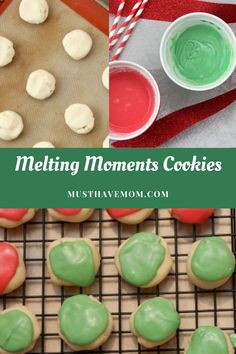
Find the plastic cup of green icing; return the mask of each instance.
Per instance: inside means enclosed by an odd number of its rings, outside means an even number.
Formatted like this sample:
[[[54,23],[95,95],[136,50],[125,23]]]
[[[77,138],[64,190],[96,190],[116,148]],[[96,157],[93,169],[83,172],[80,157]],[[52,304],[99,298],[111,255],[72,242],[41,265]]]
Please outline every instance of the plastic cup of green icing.
[[[218,87],[228,79],[236,68],[236,37],[228,24],[218,17],[207,13],[192,13],[181,17],[172,23],[163,35],[160,48],[160,56],[162,65],[166,73],[173,82],[186,89],[196,91],[203,91],[212,89]]]

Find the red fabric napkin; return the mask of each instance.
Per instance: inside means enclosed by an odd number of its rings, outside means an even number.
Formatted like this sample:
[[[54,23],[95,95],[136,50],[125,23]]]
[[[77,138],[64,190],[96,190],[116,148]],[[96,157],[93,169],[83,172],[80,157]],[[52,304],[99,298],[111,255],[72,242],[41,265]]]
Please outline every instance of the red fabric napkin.
[[[190,0],[150,0],[145,9],[142,16],[143,18],[148,19],[164,21],[173,21],[179,17],[183,15],[187,14],[191,12],[207,12],[215,15],[220,17],[227,22],[236,22],[236,5],[210,3],[202,1]],[[125,6],[123,14],[124,16],[128,15],[136,0],[127,0],[127,4]],[[120,0],[110,0],[110,13],[116,13]]]
[[[151,148],[157,147],[169,140],[181,132],[187,129],[197,123],[213,115],[222,110],[232,103],[236,100],[236,88],[224,94],[212,99],[208,100],[203,103],[199,103],[182,109],[178,111],[172,113],[161,119],[156,121],[147,131],[140,136],[136,138],[125,141],[118,141],[112,144],[114,147],[133,148],[131,147],[144,148],[150,147]]]

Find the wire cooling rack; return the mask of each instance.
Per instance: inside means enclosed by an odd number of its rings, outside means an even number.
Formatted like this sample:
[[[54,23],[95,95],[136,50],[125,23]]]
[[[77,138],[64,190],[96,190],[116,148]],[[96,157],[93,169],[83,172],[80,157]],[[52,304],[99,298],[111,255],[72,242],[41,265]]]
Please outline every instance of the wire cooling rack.
[[[42,334],[32,353],[52,354],[67,353],[73,353],[58,337],[57,320],[57,313],[61,304],[66,297],[82,292],[93,295],[106,304],[114,318],[115,326],[112,336],[104,346],[93,353],[160,353],[158,354],[173,353],[183,354],[187,341],[194,329],[200,325],[208,324],[218,326],[230,334],[234,333],[236,329],[236,313],[235,276],[222,288],[209,292],[198,289],[189,283],[186,273],[186,262],[188,251],[193,241],[211,235],[222,236],[228,243],[235,254],[236,246],[235,238],[236,226],[235,209],[228,209],[220,210],[203,226],[190,226],[182,225],[170,217],[167,210],[155,210],[151,217],[140,225],[136,226],[125,226],[111,219],[104,210],[98,210],[91,219],[80,225],[55,222],[48,217],[46,210],[40,211],[34,220],[14,230],[1,230],[0,239],[17,244],[23,253],[27,268],[27,278],[25,283],[20,289],[0,299],[0,306],[5,309],[17,303],[26,305],[37,315],[42,327]],[[155,232],[166,239],[169,245],[174,262],[173,270],[166,280],[157,287],[152,289],[140,290],[125,283],[117,274],[114,264],[114,254],[120,243],[135,232],[144,230]],[[100,270],[94,285],[87,289],[69,288],[62,288],[52,284],[49,278],[45,264],[47,246],[51,241],[64,236],[77,237],[88,237],[95,241],[101,253],[102,261]],[[129,331],[129,319],[131,314],[141,302],[146,299],[157,295],[164,296],[172,300],[181,316],[181,326],[175,339],[160,348],[148,350],[140,347]]]

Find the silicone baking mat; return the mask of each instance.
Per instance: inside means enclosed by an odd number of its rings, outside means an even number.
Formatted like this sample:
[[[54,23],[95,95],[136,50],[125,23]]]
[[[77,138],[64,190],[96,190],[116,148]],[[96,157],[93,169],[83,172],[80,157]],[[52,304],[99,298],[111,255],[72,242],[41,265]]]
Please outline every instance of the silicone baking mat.
[[[25,304],[38,316],[42,326],[42,335],[32,353],[58,354],[71,352],[68,348],[59,338],[57,334],[57,312],[65,297],[82,292],[96,296],[99,300],[105,303],[113,314],[115,325],[113,334],[105,345],[93,353],[121,353],[174,353],[183,354],[188,338],[197,326],[205,324],[218,325],[231,335],[236,329],[236,317],[235,276],[224,286],[214,291],[208,292],[194,287],[188,282],[185,267],[188,251],[194,241],[201,238],[212,234],[223,237],[235,253],[236,249],[235,237],[236,223],[235,210],[226,209],[218,210],[215,216],[204,225],[199,227],[183,225],[170,217],[166,209],[159,209],[154,212],[150,218],[138,226],[125,226],[111,219],[104,210],[97,210],[91,219],[81,224],[69,224],[52,221],[45,210],[39,212],[34,220],[14,230],[1,230],[1,239],[16,244],[23,252],[27,268],[27,278],[25,284],[18,290],[2,298],[0,304],[2,308],[6,308],[16,303]],[[173,270],[166,280],[157,287],[149,290],[141,290],[129,285],[118,277],[114,262],[114,254],[120,243],[135,232],[144,230],[155,232],[167,240],[174,262]],[[83,290],[76,288],[62,288],[51,283],[45,265],[46,248],[52,240],[67,236],[91,238],[95,241],[100,250],[102,261],[101,268],[94,285]],[[176,338],[160,348],[147,350],[138,346],[136,340],[129,331],[129,317],[139,304],[148,298],[156,295],[165,296],[173,301],[182,318],[182,322]]]
[[[38,26],[27,24],[19,18],[18,9],[20,0],[4,0],[0,6],[0,31],[0,35],[6,36],[15,43],[16,55],[13,62],[0,70],[0,111],[13,110],[21,114],[24,120],[25,128],[22,135],[14,141],[10,142],[0,141],[0,147],[31,147],[39,141],[50,141],[57,147],[102,147],[103,141],[108,134],[108,92],[102,85],[102,74],[108,63],[108,41],[105,33],[108,28],[108,11],[94,0],[48,0],[50,11],[49,19],[43,24]],[[80,102],[89,105],[93,111],[96,121],[95,129],[88,135],[77,135],[66,126],[64,118],[64,111],[69,105]],[[27,79],[30,73],[38,69],[45,69],[54,74],[57,80],[57,87],[55,92],[49,99],[42,101],[35,100],[28,95],[25,90]],[[61,43],[65,34],[77,28],[87,31],[93,39],[93,47],[91,53],[81,61],[75,61],[66,54]]]

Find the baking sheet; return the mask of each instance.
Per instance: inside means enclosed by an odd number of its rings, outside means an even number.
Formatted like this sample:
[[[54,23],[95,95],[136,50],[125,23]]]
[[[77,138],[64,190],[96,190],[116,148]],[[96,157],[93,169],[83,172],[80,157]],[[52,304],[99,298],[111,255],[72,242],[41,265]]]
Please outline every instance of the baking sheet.
[[[14,230],[5,231],[0,229],[0,239],[15,243],[21,250],[25,257],[27,269],[27,279],[24,286],[0,300],[0,308],[8,307],[16,303],[24,303],[38,316],[43,328],[43,333],[32,353],[60,354],[70,351],[57,335],[57,312],[65,296],[70,296],[79,292],[79,288],[62,288],[51,283],[44,263],[45,251],[50,242],[63,236],[92,238],[99,248],[102,256],[102,264],[100,272],[94,285],[83,290],[87,294],[92,294],[105,303],[113,315],[115,324],[114,332],[111,337],[101,350],[97,349],[94,353],[157,353],[161,354],[168,353],[182,354],[189,337],[196,326],[205,324],[218,325],[228,333],[233,334],[235,327],[234,310],[234,300],[235,294],[232,290],[235,283],[235,276],[224,286],[215,291],[209,292],[195,289],[188,281],[185,268],[188,251],[195,239],[199,239],[203,236],[215,234],[224,238],[230,246],[235,245],[235,212],[228,209],[218,210],[214,218],[204,225],[196,227],[181,224],[170,218],[167,209],[160,209],[155,211],[150,218],[138,226],[124,226],[111,219],[104,210],[96,211],[91,219],[82,224],[65,224],[53,221],[49,218],[46,211],[39,211],[35,219],[27,224]],[[118,244],[137,231],[147,231],[156,232],[167,240],[174,262],[173,270],[166,280],[161,283],[159,287],[151,289],[141,290],[129,285],[118,277],[113,258]],[[147,351],[143,348],[138,347],[136,340],[129,331],[129,319],[131,312],[135,310],[138,304],[151,296],[162,295],[172,300],[178,309],[182,320],[180,330],[176,338],[165,345],[159,350],[155,349]]]
[[[14,0],[0,17],[0,34],[7,37],[15,43],[16,55],[11,64],[0,69],[0,111],[9,110],[15,111],[23,116],[25,127],[23,133],[17,140],[10,142],[0,141],[0,147],[31,147],[39,141],[50,141],[57,147],[102,147],[103,141],[108,134],[108,92],[102,85],[102,74],[108,63],[108,40],[104,34],[59,0],[48,0],[50,8],[50,14],[48,20],[43,24],[38,26],[27,24],[19,18],[18,9],[20,0]],[[83,136],[75,134],[65,125],[64,116],[65,108],[74,103],[85,103],[93,110],[96,121],[95,129],[90,134]],[[28,96],[25,90],[27,79],[30,73],[38,69],[45,69],[55,75],[57,82],[56,92],[48,99],[41,102]],[[75,61],[66,54],[61,43],[65,33],[78,28],[87,31],[93,39],[93,49],[87,57],[80,61]]]

